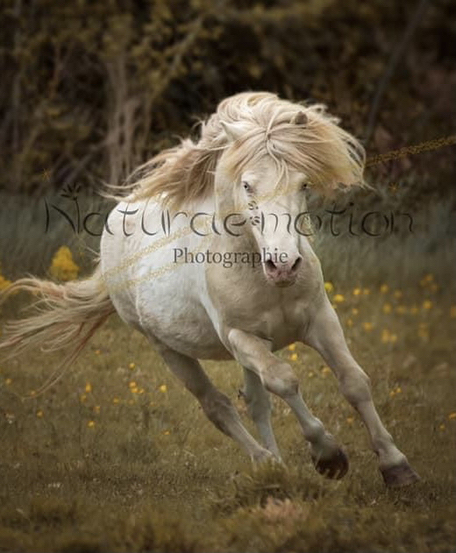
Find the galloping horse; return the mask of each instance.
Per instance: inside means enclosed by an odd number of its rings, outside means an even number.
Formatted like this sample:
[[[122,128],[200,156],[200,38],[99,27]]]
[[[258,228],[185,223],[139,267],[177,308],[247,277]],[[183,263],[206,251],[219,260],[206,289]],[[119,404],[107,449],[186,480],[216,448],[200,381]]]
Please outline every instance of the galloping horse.
[[[363,186],[364,150],[357,140],[338,126],[339,120],[328,115],[323,105],[306,106],[279,99],[275,94],[262,93],[241,93],[223,100],[214,114],[202,126],[198,142],[188,139],[156,156],[138,170],[127,194],[110,213],[101,239],[100,262],[91,278],[60,284],[34,278],[19,279],[3,295],[25,289],[39,296],[36,315],[8,324],[1,348],[13,347],[15,352],[38,343],[52,349],[74,346],[64,364],[71,363],[95,331],[114,310],[127,322],[146,336],[174,374],[198,400],[208,418],[216,427],[236,441],[256,461],[281,458],[270,421],[270,391],[284,400],[296,416],[311,450],[311,456],[317,470],[330,478],[341,478],[348,470],[348,457],[319,419],[312,415],[303,399],[298,380],[289,364],[272,353],[298,340],[316,349],[337,377],[342,394],[358,412],[367,428],[385,483],[390,487],[414,483],[418,477],[383,425],[372,400],[369,378],[349,352],[339,320],[325,292],[321,267],[305,233],[306,186],[326,195],[342,187]],[[258,428],[261,444],[247,431],[229,398],[216,389],[197,359],[234,359],[243,367],[245,379],[244,395],[249,413]]]

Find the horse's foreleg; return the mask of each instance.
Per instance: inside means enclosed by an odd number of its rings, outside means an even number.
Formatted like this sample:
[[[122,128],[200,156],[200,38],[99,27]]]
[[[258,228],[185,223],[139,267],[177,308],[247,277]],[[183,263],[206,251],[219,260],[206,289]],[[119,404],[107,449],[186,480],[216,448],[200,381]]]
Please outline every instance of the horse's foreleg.
[[[262,384],[260,379],[255,373],[248,369],[244,368],[244,379],[245,385],[242,394],[246,403],[249,414],[256,425],[262,441],[268,450],[274,455],[277,460],[281,460],[280,454],[273,431],[271,423],[271,404],[269,395]]]
[[[233,439],[244,448],[253,460],[260,461],[270,458],[272,454],[255,440],[244,427],[235,408],[227,396],[220,392],[212,383],[197,360],[181,354],[173,350],[164,347],[158,349],[173,374],[181,380],[189,391],[198,399],[206,416],[218,429]]]
[[[270,350],[268,342],[253,335],[237,329],[231,329],[227,334],[231,351],[240,364],[257,375],[266,389],[282,398],[290,407],[297,417],[305,437],[310,443],[313,460],[318,471],[331,478],[340,478],[348,471],[348,461],[346,456],[334,439],[325,429],[321,421],[312,415],[299,392],[299,384],[296,376],[289,365],[276,357]]]
[[[411,484],[420,478],[410,466],[405,456],[396,446],[392,438],[383,425],[374,405],[371,393],[370,379],[353,358],[346,343],[340,323],[336,314],[329,302],[325,302],[324,306],[319,310],[309,326],[303,341],[317,350],[323,357],[338,379],[341,392],[360,415],[369,432],[372,447],[379,459],[379,467],[387,486],[399,486]]]

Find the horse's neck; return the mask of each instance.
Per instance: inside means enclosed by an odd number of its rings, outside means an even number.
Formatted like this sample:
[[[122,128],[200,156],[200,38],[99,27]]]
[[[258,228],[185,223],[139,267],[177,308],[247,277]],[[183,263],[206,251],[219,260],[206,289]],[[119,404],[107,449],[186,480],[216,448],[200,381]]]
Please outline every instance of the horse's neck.
[[[221,235],[215,235],[213,244],[216,248],[224,251],[241,252],[258,252],[258,247],[254,238],[249,224],[244,217],[235,207],[234,203],[229,201],[218,203],[215,215],[216,227],[219,231]],[[234,215],[239,213],[239,218]],[[244,223],[239,225],[240,221]]]

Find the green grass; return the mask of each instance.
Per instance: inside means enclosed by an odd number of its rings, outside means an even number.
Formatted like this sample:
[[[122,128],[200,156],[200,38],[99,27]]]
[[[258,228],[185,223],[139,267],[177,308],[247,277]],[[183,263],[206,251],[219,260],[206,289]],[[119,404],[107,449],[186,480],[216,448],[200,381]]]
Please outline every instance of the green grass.
[[[142,336],[113,318],[97,333],[77,362],[56,385],[37,397],[23,399],[41,386],[61,358],[32,352],[0,364],[0,551],[110,552],[115,551],[185,551],[337,552],[344,551],[433,552],[456,551],[456,450],[455,446],[456,418],[456,371],[454,351],[455,321],[450,312],[452,300],[446,281],[411,281],[398,291],[396,278],[391,277],[388,291],[381,293],[377,284],[368,288],[354,283],[333,291],[343,298],[337,305],[352,352],[372,378],[375,401],[386,426],[423,480],[410,488],[388,491],[384,486],[362,424],[338,392],[337,383],[317,354],[301,345],[277,353],[291,363],[302,382],[302,391],[310,407],[347,450],[351,462],[349,474],[340,482],[328,481],[315,472],[296,421],[285,404],[274,398],[274,428],[288,470],[269,465],[255,470],[237,446],[209,424],[195,400],[180,386]],[[233,399],[249,429],[254,430],[237,391],[242,384],[240,368],[234,363],[207,362],[203,364],[219,388]],[[395,339],[382,343],[386,328]],[[4,310],[5,318],[16,305]]]

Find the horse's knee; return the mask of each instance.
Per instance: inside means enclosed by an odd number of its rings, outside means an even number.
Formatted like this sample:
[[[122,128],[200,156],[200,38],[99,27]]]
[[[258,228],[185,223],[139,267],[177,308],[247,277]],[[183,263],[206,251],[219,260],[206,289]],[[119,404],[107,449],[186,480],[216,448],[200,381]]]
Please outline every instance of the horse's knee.
[[[265,388],[282,398],[297,395],[299,388],[299,382],[295,374],[288,363],[278,362],[269,366],[263,377]]]
[[[347,400],[353,405],[355,405],[364,401],[369,401],[371,398],[371,388],[370,379],[366,373],[360,368],[356,368],[351,370],[340,379],[340,387],[341,391]]]

